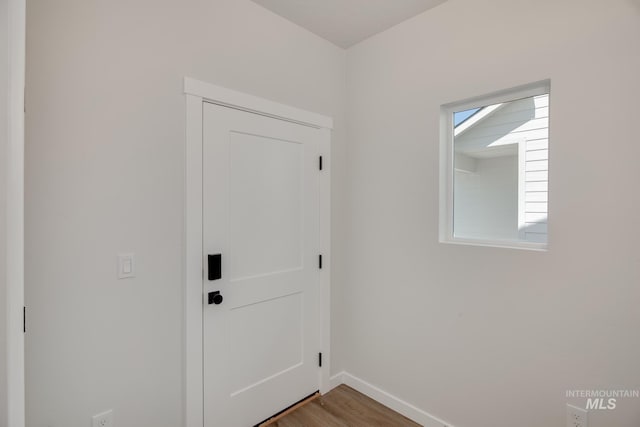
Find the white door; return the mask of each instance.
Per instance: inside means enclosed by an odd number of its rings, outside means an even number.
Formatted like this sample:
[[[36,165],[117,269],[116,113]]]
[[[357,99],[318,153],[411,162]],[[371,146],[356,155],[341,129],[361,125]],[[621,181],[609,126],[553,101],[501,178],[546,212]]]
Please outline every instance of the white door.
[[[254,425],[318,390],[320,374],[318,355],[320,349],[319,302],[319,180],[318,160],[321,132],[315,128],[208,103],[203,103],[203,251],[205,271],[203,277],[204,303],[203,329],[204,413],[205,427],[246,427]]]

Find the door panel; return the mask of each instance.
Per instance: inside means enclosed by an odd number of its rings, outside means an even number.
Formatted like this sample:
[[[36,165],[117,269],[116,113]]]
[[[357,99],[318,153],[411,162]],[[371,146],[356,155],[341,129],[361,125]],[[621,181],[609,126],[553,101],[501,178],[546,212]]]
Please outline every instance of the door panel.
[[[203,352],[205,427],[241,427],[252,426],[320,388],[317,354],[320,349],[319,318],[319,274],[317,262],[319,250],[319,177],[317,161],[321,132],[309,127],[216,105],[205,103],[203,107],[203,255],[222,253],[222,278],[214,281],[207,280],[207,271],[203,276],[204,325]],[[208,305],[207,294],[218,290],[223,297],[222,303]]]
[[[304,155],[304,145],[298,142],[287,141],[261,136],[231,132],[230,137],[230,187],[231,261],[230,272],[231,280],[247,277],[268,274],[284,270],[300,269],[302,261],[303,185]]]
[[[250,305],[231,311],[231,352],[235,355],[234,371],[232,377],[231,394],[236,395],[243,390],[290,368],[298,366],[303,362],[302,297],[299,292]],[[256,349],[264,349],[257,358]],[[269,323],[263,320],[269,318]]]

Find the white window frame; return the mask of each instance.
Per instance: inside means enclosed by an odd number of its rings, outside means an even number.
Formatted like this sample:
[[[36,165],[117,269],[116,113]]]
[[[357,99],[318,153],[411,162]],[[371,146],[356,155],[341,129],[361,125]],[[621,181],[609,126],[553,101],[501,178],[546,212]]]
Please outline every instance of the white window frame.
[[[548,243],[537,243],[512,240],[459,238],[454,236],[454,179],[455,167],[453,114],[457,112],[546,94],[550,94],[550,79],[499,91],[488,95],[478,96],[464,100],[441,105],[440,130],[440,162],[439,166],[440,178],[439,225],[439,243],[460,244],[467,245],[530,250],[539,251],[547,251]],[[522,187],[521,178],[519,176],[519,203],[523,203]],[[518,218],[519,226],[522,218]]]

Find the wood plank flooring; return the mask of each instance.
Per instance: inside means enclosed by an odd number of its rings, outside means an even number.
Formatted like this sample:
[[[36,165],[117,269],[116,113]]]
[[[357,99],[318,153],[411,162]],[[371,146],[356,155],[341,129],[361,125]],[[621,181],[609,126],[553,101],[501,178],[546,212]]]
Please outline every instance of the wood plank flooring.
[[[289,413],[283,417],[269,424],[272,427],[419,427],[420,425],[349,387],[345,385],[341,385],[328,393],[309,402]]]

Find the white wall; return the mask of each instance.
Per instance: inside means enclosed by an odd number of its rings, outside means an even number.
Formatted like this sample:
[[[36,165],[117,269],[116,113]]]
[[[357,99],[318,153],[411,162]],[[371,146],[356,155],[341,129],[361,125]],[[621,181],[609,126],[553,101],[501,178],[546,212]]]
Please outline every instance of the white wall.
[[[344,183],[345,151],[345,52],[247,0],[142,0],[109,2],[78,0],[49,1],[35,0],[28,2],[27,125],[27,261],[26,296],[30,314],[27,338],[27,387],[28,427],[84,427],[92,415],[113,407],[117,427],[180,426],[182,418],[182,279],[185,104],[181,79],[185,75],[330,116],[335,118],[332,163],[335,182]],[[137,279],[116,281],[116,252],[136,252]],[[334,235],[345,233],[339,215],[346,192],[336,183],[333,192]],[[336,298],[340,298],[340,262],[345,257],[338,246],[334,246]]]
[[[637,245],[640,235],[637,214],[640,208],[637,128],[640,64],[640,3],[636,0],[587,1],[579,0],[452,0],[348,50],[349,207],[348,232],[341,241],[348,247],[347,288],[342,292],[351,316],[342,319],[343,366],[345,370],[459,427],[503,427],[514,426],[531,427],[564,425],[565,389],[589,387],[637,387],[640,379],[640,343],[637,338],[640,267]],[[438,244],[439,112],[442,104],[550,78],[552,91],[549,251],[543,252]],[[592,413],[590,427],[631,427],[640,424],[640,406],[637,400],[620,401],[616,411]]]
[[[640,6],[638,0],[587,1],[453,0],[355,47],[348,52],[348,107],[350,139],[346,146],[344,113],[345,83],[344,52],[245,0],[216,0],[104,2],[32,0],[28,5],[27,300],[30,312],[27,348],[29,426],[73,427],[87,425],[90,415],[114,407],[118,426],[180,426],[182,321],[181,280],[184,114],[181,78],[186,75],[333,116],[336,120],[333,149],[333,373],[345,369],[460,427],[509,427],[517,415],[521,426],[562,425],[566,388],[638,386],[640,349],[633,329],[640,319],[637,307],[640,260],[632,243],[640,238],[635,218],[640,196],[630,184],[640,181],[635,162],[640,150],[634,139],[638,97]],[[438,244],[438,136],[440,104],[551,77],[553,91],[550,249],[547,253]],[[591,426],[635,427],[640,419],[637,402],[628,401],[613,413],[595,414]],[[138,257],[138,277],[131,281],[115,281],[115,253],[134,250]],[[594,207],[593,193],[602,194],[602,201]],[[533,410],[531,422],[518,415]]]
[[[475,159],[475,171],[471,173],[460,172],[456,171],[454,183],[454,236],[460,238],[468,238],[490,240],[518,240],[518,156],[503,156],[493,158]]]
[[[7,156],[8,130],[8,89],[9,85],[8,66],[8,1],[4,0],[0,3],[0,425],[5,425],[7,421],[7,348],[6,344],[7,334],[7,297],[6,288],[7,284],[6,265],[6,208]]]

